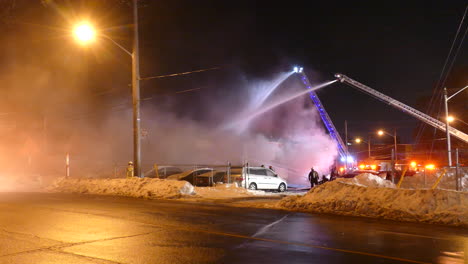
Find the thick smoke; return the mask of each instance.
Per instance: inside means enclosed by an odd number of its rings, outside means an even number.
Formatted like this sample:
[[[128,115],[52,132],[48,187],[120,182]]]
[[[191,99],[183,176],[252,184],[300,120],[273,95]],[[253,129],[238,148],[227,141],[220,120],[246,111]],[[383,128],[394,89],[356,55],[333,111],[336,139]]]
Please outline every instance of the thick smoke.
[[[143,140],[142,145],[145,169],[150,169],[151,163],[166,164],[223,165],[229,162],[234,165],[240,165],[248,162],[251,166],[270,165],[291,183],[301,184],[305,182],[308,171],[313,167],[323,174],[327,174],[337,155],[335,144],[325,132],[317,112],[309,98],[305,96],[291,101],[257,117],[241,128],[226,126],[237,121],[237,117],[244,116],[246,111],[253,113],[259,110],[270,101],[281,98],[304,88],[297,80],[287,81],[282,84],[277,80],[285,80],[290,74],[280,74],[273,81],[267,82],[257,80],[245,83],[245,89],[238,91],[238,96],[246,99],[239,103],[235,97],[229,96],[217,100],[219,104],[213,104],[209,112],[214,112],[224,117],[219,124],[213,124],[212,120],[200,121],[181,117],[169,111],[156,108],[148,105],[143,108],[144,129],[149,133]],[[108,127],[114,127],[118,124],[130,123],[131,115],[129,111],[124,117],[129,120],[123,122],[122,116],[109,118]],[[129,126],[126,133],[120,134],[121,138],[114,138],[112,142],[127,142],[131,135]],[[235,102],[237,111],[232,112],[232,107],[227,107]],[[206,102],[215,100],[207,95]]]

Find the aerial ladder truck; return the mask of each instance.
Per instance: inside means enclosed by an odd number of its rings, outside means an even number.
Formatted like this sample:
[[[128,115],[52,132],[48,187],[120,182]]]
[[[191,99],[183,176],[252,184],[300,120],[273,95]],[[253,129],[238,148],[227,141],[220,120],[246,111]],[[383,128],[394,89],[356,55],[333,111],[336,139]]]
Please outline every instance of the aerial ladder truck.
[[[338,73],[335,76],[339,82],[345,83],[382,101],[420,120],[425,123],[445,132],[447,131],[446,124],[403,103],[352,79],[342,74]],[[315,91],[311,90],[308,94],[316,107],[325,126],[328,131],[331,138],[337,143],[338,151],[342,161],[351,162],[347,146],[340,136],[331,119],[320,100]],[[448,128],[449,133],[466,143],[468,143],[468,135],[450,126]],[[296,73],[300,73],[302,81],[308,90],[312,87],[306,75],[303,71],[303,68],[297,68],[293,69]]]
[[[340,82],[345,83],[382,101],[416,118],[425,123],[445,132],[447,131],[446,124],[426,114],[392,98],[350,78],[342,74],[338,73],[334,75]],[[463,141],[463,142],[468,143],[468,135],[459,130],[452,127],[448,126],[448,130],[451,135]]]

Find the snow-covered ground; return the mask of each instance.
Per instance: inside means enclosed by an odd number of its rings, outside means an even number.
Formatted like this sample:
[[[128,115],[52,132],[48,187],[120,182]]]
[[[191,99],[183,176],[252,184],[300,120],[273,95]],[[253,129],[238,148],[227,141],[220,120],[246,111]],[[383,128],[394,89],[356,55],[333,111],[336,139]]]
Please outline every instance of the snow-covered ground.
[[[326,213],[355,216],[360,216],[405,221],[420,222],[468,227],[468,193],[448,190],[415,189],[396,189],[392,183],[370,174],[362,174],[350,179],[340,179],[323,184],[312,189],[305,196],[293,196],[284,198],[278,203],[278,207],[289,210],[322,213]]]

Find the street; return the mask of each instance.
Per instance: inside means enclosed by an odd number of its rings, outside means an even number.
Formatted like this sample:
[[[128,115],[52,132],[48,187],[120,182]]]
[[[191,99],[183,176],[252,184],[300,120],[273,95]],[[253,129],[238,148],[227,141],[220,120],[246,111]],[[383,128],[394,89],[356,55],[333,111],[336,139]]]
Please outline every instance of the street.
[[[361,218],[299,213],[276,210],[235,207],[220,203],[154,200],[106,196],[50,193],[0,193],[0,263],[214,263],[336,263],[466,263],[463,258],[468,250],[468,230],[432,225],[404,223]]]

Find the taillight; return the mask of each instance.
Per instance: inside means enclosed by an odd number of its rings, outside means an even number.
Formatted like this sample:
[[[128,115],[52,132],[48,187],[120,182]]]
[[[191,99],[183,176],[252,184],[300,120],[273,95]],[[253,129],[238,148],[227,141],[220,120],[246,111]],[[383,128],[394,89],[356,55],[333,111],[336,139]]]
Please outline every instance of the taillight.
[[[238,181],[243,181],[244,180],[241,176],[240,178],[239,176]]]

